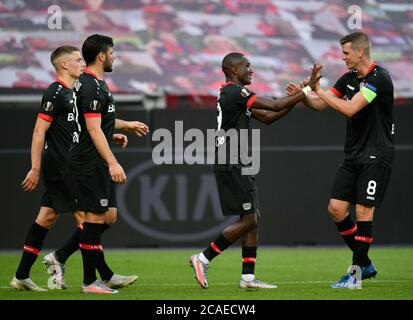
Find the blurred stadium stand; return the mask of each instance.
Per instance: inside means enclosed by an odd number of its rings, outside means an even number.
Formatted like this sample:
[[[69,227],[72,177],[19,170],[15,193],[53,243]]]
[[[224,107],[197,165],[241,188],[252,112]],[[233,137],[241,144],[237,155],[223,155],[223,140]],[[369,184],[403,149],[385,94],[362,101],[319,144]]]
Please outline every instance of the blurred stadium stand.
[[[165,1],[159,0],[43,0],[39,1],[17,0],[0,1],[0,93],[35,93],[47,87],[55,78],[49,59],[51,51],[60,45],[71,44],[80,47],[83,40],[92,33],[101,33],[113,36],[115,40],[117,59],[114,73],[106,77],[112,92],[156,96],[190,96],[189,105],[197,107],[214,107],[214,101],[206,97],[215,96],[223,79],[220,64],[224,55],[231,51],[241,51],[250,57],[255,71],[252,89],[262,94],[273,96],[281,96],[288,81],[298,81],[308,76],[312,63],[317,60],[325,64],[323,84],[329,86],[346,70],[340,58],[339,38],[352,31],[347,28],[348,17],[347,8],[353,1],[340,0],[324,1],[286,1],[204,0],[200,1],[180,0]],[[395,86],[396,96],[400,98],[413,98],[413,1],[356,1],[363,9],[363,30],[371,36],[375,60],[390,70]],[[58,4],[62,11],[62,30],[49,30],[47,7]],[[169,98],[169,107],[176,108],[176,98]]]

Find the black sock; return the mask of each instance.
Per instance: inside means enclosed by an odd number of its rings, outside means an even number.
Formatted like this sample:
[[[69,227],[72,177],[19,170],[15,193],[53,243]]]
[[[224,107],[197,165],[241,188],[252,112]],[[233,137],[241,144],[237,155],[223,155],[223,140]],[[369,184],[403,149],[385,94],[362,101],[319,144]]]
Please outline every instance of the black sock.
[[[83,225],[83,229],[80,234],[80,241],[79,246],[81,250],[83,263],[84,277],[83,282],[86,286],[92,283],[96,280],[96,268],[99,263],[100,258],[102,249],[101,240],[102,224],[100,224],[85,222]]]
[[[210,261],[225,250],[225,249],[231,245],[231,243],[221,234],[220,234],[215,241],[211,243],[209,247],[204,250],[203,253],[208,260]]]
[[[361,267],[368,266],[371,262],[368,256],[368,252],[371,244],[373,240],[372,233],[372,221],[364,221],[362,222],[357,222],[357,232],[355,238],[353,257],[353,264]]]
[[[97,266],[97,269],[100,275],[102,280],[107,281],[111,279],[114,273],[107,264],[105,260],[104,253],[102,249],[99,259],[99,262]],[[102,228],[102,233],[106,231],[106,230],[111,226],[105,223]]]
[[[81,223],[72,235],[70,239],[59,249],[55,252],[56,255],[60,263],[65,263],[70,256],[79,249],[80,235],[83,228],[83,226]]]
[[[357,226],[353,221],[350,216],[349,214],[345,219],[337,223],[336,224],[337,227],[342,237],[352,251],[354,251],[354,237],[357,231]]]
[[[80,234],[83,227],[83,224],[82,224],[78,226],[78,227],[72,235],[70,239],[59,249],[55,251],[55,253],[60,263],[66,263],[67,259],[75,252],[79,249]],[[106,224],[103,224],[103,232],[107,230],[107,229],[111,226],[105,223]]]
[[[254,274],[255,269],[255,265],[257,253],[257,247],[242,247],[242,274]]]
[[[49,229],[47,229],[34,222],[26,236],[21,259],[18,267],[16,273],[16,278],[21,280],[24,279],[29,278],[30,271],[40,252],[42,248],[44,239]]]

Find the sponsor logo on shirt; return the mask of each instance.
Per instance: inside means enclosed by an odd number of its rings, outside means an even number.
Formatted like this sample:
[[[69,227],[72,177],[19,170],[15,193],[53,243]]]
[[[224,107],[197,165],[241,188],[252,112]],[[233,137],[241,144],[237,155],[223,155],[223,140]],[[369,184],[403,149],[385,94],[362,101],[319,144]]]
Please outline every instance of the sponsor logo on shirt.
[[[110,104],[108,107],[108,113],[113,112],[115,112],[115,105],[114,104]]]
[[[362,85],[360,88],[361,90],[362,86],[363,86],[374,92],[378,91],[377,90],[377,88],[373,85],[369,83],[364,83],[360,84]]]

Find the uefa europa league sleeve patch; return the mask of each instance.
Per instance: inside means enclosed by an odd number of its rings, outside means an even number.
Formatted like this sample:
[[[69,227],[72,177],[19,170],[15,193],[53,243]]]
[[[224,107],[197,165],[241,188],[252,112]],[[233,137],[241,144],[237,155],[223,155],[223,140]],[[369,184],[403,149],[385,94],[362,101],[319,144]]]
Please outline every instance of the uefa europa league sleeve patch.
[[[90,110],[95,111],[99,111],[101,109],[101,105],[99,101],[98,100],[95,100],[91,101],[91,102],[89,106]]]
[[[251,93],[245,88],[243,88],[240,93],[241,93],[241,96],[245,98],[246,97],[248,97]]]
[[[42,106],[43,110],[47,112],[51,112],[54,108],[54,106],[52,102],[48,101],[46,102],[44,102]]]

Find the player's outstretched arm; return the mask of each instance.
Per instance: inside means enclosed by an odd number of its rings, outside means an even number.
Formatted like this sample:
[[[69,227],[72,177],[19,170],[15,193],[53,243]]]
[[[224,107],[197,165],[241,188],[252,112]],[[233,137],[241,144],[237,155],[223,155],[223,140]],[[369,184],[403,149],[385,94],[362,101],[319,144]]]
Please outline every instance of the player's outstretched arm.
[[[33,131],[31,149],[31,168],[27,175],[21,184],[24,191],[29,192],[33,191],[37,186],[39,181],[40,175],[42,155],[45,143],[45,136],[48,129],[50,128],[51,122],[48,121],[38,117]]]
[[[321,111],[327,107],[328,105],[322,99],[317,96],[310,95],[305,98],[302,101],[304,105],[316,111]],[[298,92],[308,84],[308,80],[303,80],[299,85],[292,82],[289,82],[285,89],[288,95],[293,95],[297,93]]]
[[[356,94],[351,100],[344,100],[335,96],[330,93],[323,90],[320,87],[316,92],[319,97],[332,108],[336,110],[345,116],[350,118],[370,103],[367,99],[361,91]]]
[[[288,109],[295,105],[297,102],[301,101],[309,95],[315,88],[319,80],[322,76],[320,72],[323,66],[322,65],[314,64],[309,81],[307,86],[292,95],[288,95],[275,100],[264,97],[257,96],[251,105],[251,108],[256,109],[261,109],[274,111],[278,112],[283,110]]]
[[[293,109],[296,104],[293,104],[288,108],[278,112],[265,110],[253,109],[252,110],[252,117],[259,121],[268,125],[269,125],[285,116],[287,114]]]

